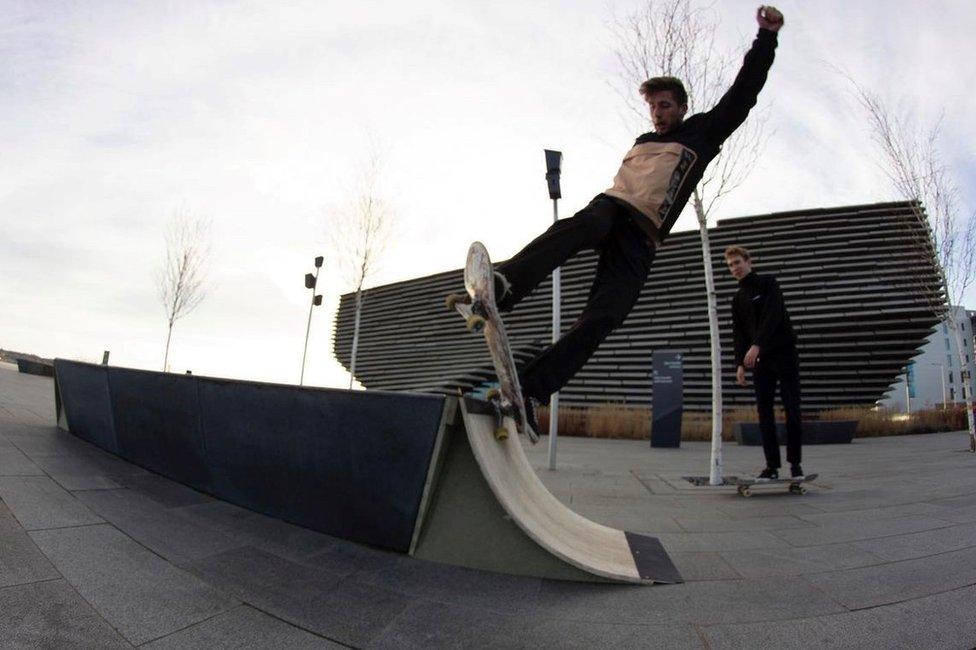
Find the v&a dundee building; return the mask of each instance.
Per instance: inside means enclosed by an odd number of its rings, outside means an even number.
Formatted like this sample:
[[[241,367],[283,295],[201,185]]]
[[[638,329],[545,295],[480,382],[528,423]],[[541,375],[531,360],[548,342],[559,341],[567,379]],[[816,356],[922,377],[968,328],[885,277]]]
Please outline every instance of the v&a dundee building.
[[[928,230],[918,221],[911,203],[895,202],[757,215],[720,221],[709,233],[715,270],[722,352],[724,407],[753,406],[752,390],[736,385],[732,356],[730,304],[737,284],[724,268],[723,250],[734,243],[753,251],[755,271],[777,276],[798,337],[804,409],[817,410],[850,405],[874,405],[896,380],[939,322],[936,310],[942,299],[938,269],[932,260]],[[673,233],[657,254],[641,297],[633,311],[561,393],[561,404],[588,405],[607,403],[650,405],[652,353],[657,349],[683,352],[685,408],[708,410],[711,404],[709,339],[700,238],[697,231]],[[461,269],[365,290],[355,376],[367,389],[454,393],[495,379],[483,338],[467,332],[457,313],[445,310],[444,295],[463,288]],[[551,339],[551,281],[547,281],[504,318],[517,362],[525,361]],[[598,258],[588,250],[562,266],[562,332],[571,327],[584,305]],[[355,307],[354,293],[341,298],[334,343],[335,358],[349,368]]]

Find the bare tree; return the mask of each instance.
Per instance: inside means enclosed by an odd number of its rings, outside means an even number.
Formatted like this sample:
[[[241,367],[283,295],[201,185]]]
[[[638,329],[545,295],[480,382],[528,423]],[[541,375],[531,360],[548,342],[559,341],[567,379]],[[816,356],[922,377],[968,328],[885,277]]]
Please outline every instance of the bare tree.
[[[394,218],[394,212],[390,203],[383,195],[380,186],[383,162],[379,147],[375,141],[371,141],[369,152],[356,181],[347,203],[334,211],[329,234],[335,258],[339,265],[341,274],[356,295],[354,327],[351,354],[349,387],[352,388],[356,367],[363,302],[363,288],[372,275],[377,271],[379,260],[389,244]]]
[[[632,13],[611,19],[610,29],[617,46],[615,53],[620,69],[618,78],[613,85],[627,106],[627,121],[641,132],[646,130],[650,122],[646,104],[636,92],[643,81],[656,76],[674,76],[681,79],[688,93],[689,113],[710,109],[731,84],[733,54],[718,52],[714,42],[718,21],[712,7],[698,6],[691,0],[648,0]],[[710,338],[712,377],[712,441],[710,471],[710,483],[721,483],[722,467],[721,439],[723,418],[721,352],[717,311],[717,301],[708,235],[708,218],[722,197],[741,185],[751,171],[769,137],[766,125],[768,113],[754,110],[745,123],[730,136],[694,191],[691,203],[699,223],[706,288]]]
[[[962,304],[965,293],[976,273],[976,210],[965,211],[960,204],[961,196],[950,169],[943,161],[940,148],[941,118],[929,129],[919,127],[910,116],[894,114],[879,95],[865,89],[848,76],[855,89],[856,96],[869,121],[872,137],[881,155],[880,165],[895,191],[913,206],[912,213],[925,234],[918,242],[937,266],[940,274],[941,292],[919,287],[921,295],[942,298],[931,303],[934,312],[947,322],[956,342],[957,361],[961,370],[963,398],[966,405],[971,450],[976,452],[976,429],[974,425],[973,402],[964,361],[964,344],[953,306]]]
[[[161,265],[157,270],[157,293],[166,313],[168,328],[164,357],[163,370],[168,372],[168,357],[173,327],[176,321],[188,314],[199,305],[206,296],[205,290],[207,265],[211,251],[209,221],[192,215],[185,209],[179,209],[172,217],[167,227],[165,238],[165,256]]]

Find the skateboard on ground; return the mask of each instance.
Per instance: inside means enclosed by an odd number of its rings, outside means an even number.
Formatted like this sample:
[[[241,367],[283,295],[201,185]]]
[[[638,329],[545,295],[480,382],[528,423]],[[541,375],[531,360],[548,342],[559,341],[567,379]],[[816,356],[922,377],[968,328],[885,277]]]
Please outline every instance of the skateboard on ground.
[[[814,473],[800,477],[771,479],[741,478],[736,478],[735,481],[739,495],[746,497],[752,496],[752,487],[779,484],[787,484],[787,488],[790,493],[801,495],[806,493],[806,487],[802,485],[805,482],[811,481],[817,478],[818,474]]]
[[[495,415],[495,438],[501,440],[507,438],[508,431],[504,424],[504,417],[512,417],[520,434],[527,434],[533,443],[538,442],[538,436],[528,424],[516,367],[503,323],[496,307],[494,292],[494,270],[488,253],[483,243],[475,241],[469,248],[464,273],[465,294],[448,294],[446,301],[447,309],[454,309],[464,318],[469,331],[484,334],[500,387],[488,391],[487,397]]]
[[[814,473],[802,477],[771,479],[743,478],[735,476],[723,476],[721,486],[735,486],[739,495],[749,498],[752,494],[752,488],[780,484],[787,484],[788,491],[793,494],[801,495],[806,493],[806,487],[801,484],[817,479],[818,474]],[[711,487],[708,476],[685,476],[684,479],[699,487]]]

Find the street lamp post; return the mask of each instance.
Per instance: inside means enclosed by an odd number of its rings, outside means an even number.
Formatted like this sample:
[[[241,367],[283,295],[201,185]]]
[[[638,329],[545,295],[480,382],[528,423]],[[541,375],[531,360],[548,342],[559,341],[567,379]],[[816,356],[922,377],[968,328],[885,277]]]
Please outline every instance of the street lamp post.
[[[315,270],[315,274],[307,273],[305,276],[305,288],[312,290],[312,299],[309,312],[306,334],[300,378],[300,385],[303,385],[308,343],[310,331],[310,326],[314,307],[321,304],[322,298],[321,294],[316,295],[315,291],[317,284],[318,275],[324,259],[321,255],[314,259]]]
[[[546,177],[549,195],[553,203],[553,214],[554,224],[558,219],[558,200],[561,196],[560,182],[562,153],[558,151],[544,150],[547,170]],[[559,392],[551,394],[549,413],[549,446],[548,467],[551,471],[556,469],[556,456],[558,429],[558,414]],[[554,345],[559,340],[561,319],[560,306],[561,280],[560,267],[553,271],[552,289],[553,293],[552,318],[552,341]]]

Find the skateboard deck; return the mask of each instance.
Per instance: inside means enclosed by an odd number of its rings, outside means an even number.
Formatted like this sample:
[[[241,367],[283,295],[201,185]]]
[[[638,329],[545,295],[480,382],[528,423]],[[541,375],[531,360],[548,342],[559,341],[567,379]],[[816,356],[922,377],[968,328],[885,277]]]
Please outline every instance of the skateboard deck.
[[[510,417],[514,420],[517,431],[528,436],[534,444],[539,438],[528,424],[515,363],[504,326],[495,304],[493,267],[487,250],[482,243],[476,241],[469,246],[464,273],[465,294],[452,294],[447,297],[448,309],[455,309],[465,320],[469,331],[483,333],[500,387],[488,392],[488,401],[494,406],[496,417],[496,438],[504,439],[508,434],[502,418]]]
[[[801,484],[817,479],[819,475],[815,473],[796,478],[788,477],[773,479],[742,478],[735,476],[723,476],[721,485],[726,486],[732,485],[736,487],[738,494],[745,497],[752,496],[752,488],[786,484],[788,492],[799,495],[806,494],[806,487]],[[687,481],[700,486],[710,486],[708,477],[684,477]]]

